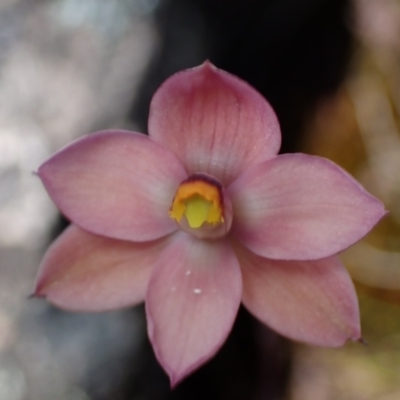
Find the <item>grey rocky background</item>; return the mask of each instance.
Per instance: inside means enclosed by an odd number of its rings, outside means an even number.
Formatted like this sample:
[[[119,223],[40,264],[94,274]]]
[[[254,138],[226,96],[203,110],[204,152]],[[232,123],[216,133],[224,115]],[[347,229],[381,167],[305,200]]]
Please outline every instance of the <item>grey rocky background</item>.
[[[59,217],[38,179],[32,174],[46,157],[73,139],[94,130],[112,126],[135,128],[125,117],[134,99],[136,88],[157,45],[157,40],[153,20],[153,13],[158,4],[157,0],[1,0],[0,5],[0,400],[85,400],[89,398],[83,386],[96,382],[95,389],[100,398],[117,386],[124,375],[127,359],[144,338],[143,320],[136,317],[135,311],[121,311],[96,315],[70,314],[54,309],[43,300],[28,299],[39,262],[44,250],[50,241],[52,228]],[[130,364],[130,374],[135,364]]]

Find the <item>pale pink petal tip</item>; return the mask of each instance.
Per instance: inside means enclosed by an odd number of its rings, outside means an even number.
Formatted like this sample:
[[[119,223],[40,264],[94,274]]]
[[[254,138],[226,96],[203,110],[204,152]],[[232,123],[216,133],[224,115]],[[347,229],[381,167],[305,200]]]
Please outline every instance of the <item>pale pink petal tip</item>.
[[[197,239],[184,233],[175,234],[174,241],[164,251],[157,262],[151,278],[146,296],[146,309],[148,325],[148,331],[157,359],[169,376],[173,386],[214,356],[226,339],[231,329],[240,304],[242,289],[240,268],[236,257],[229,243],[223,240],[206,241]]]
[[[218,69],[208,61],[200,66],[180,72],[167,79],[154,95],[150,107],[149,136],[173,151],[183,163],[189,174],[204,172],[213,175],[227,185],[235,179],[252,164],[268,159],[276,155],[280,148],[281,138],[278,120],[271,106],[257,91],[248,84],[235,76]]]
[[[332,162],[324,158],[302,154],[286,154],[257,165],[247,171],[236,181],[228,189],[233,205],[235,218],[232,227],[233,234],[252,251],[264,257],[276,259],[302,260],[319,259],[333,255],[345,249],[366,235],[386,213],[383,203],[370,194],[350,175]]]
[[[271,260],[254,255],[243,248],[239,253],[243,274],[243,301],[248,310],[264,323],[282,335],[294,340],[317,346],[330,347],[340,347],[348,340],[361,340],[360,321],[358,302],[354,287],[348,273],[337,257],[333,257],[311,261],[293,261]]]
[[[48,301],[62,308],[77,311],[104,311],[134,305],[144,301],[145,294],[153,265],[169,239],[162,239],[153,242],[135,243],[110,239],[91,234],[77,227],[72,225],[50,246],[40,266],[35,285],[34,295],[38,297],[46,297]]]
[[[74,142],[54,155],[39,168],[39,175],[51,198],[66,217],[84,229],[96,234],[122,240],[145,241],[157,239],[176,230],[176,223],[167,215],[177,187],[187,176],[186,172],[178,159],[169,151],[142,134],[132,132],[115,130],[94,133]]]

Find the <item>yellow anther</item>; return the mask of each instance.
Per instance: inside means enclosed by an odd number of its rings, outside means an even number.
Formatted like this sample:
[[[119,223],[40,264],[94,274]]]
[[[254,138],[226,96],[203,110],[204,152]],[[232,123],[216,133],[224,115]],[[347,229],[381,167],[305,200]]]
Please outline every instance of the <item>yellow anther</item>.
[[[178,222],[185,216],[189,226],[192,228],[200,228],[206,222],[214,225],[224,221],[222,207],[221,190],[218,186],[203,179],[199,178],[186,180],[178,187],[169,215]]]

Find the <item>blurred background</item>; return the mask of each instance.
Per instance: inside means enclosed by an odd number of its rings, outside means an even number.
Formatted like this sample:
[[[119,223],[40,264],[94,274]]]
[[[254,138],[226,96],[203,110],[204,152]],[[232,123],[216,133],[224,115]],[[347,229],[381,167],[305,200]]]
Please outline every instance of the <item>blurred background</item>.
[[[400,0],[15,0],[0,0],[0,400],[130,400],[187,399],[270,400],[394,400],[400,398],[400,14]],[[230,338],[217,357],[170,393],[166,376],[158,366],[147,339],[143,307],[99,314],[82,314],[59,311],[42,300],[29,298],[37,268],[45,249],[66,224],[52,204],[33,171],[53,152],[84,133],[114,127],[145,131],[150,99],[161,82],[175,71],[200,64],[206,59],[248,81],[267,97],[278,114],[283,134],[282,152],[301,151],[330,158],[352,173],[370,192],[383,200],[390,213],[366,239],[341,255],[356,283],[361,307],[363,335],[368,345],[350,343],[340,349],[320,349],[293,343],[279,337],[241,310]]]

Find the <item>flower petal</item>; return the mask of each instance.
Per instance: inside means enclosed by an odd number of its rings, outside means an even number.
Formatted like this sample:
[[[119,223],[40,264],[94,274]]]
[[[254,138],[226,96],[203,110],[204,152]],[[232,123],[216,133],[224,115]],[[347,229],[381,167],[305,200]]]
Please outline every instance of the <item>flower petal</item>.
[[[256,255],[248,250],[241,249],[238,253],[243,275],[243,302],[250,312],[267,325],[281,334],[292,339],[314,345],[331,347],[342,346],[347,339],[360,340],[360,331],[359,312],[357,299],[353,284],[346,270],[337,257],[333,257],[310,261],[287,261],[266,259]]]
[[[280,156],[255,166],[245,173],[227,189],[232,201],[234,216],[232,228],[234,235],[252,251],[267,258],[301,260],[323,258],[337,253],[357,241],[369,231],[385,213],[383,204],[367,192],[352,177],[329,160],[319,157],[300,154],[290,154]]]
[[[149,336],[158,360],[168,374],[173,386],[213,356],[224,342],[232,327],[241,300],[242,284],[239,264],[230,244],[224,240],[205,241],[197,239],[185,233],[181,232],[174,235],[174,240],[164,251],[157,262],[150,281],[146,298],[146,306]]]
[[[152,269],[158,256],[168,242],[169,238],[163,238],[153,242],[139,243],[125,242],[94,235],[72,225],[53,243],[47,252],[41,264],[36,282],[34,294],[38,296],[44,296],[50,301],[60,307],[77,311],[101,311],[134,305],[143,301]]]
[[[40,167],[38,173],[51,197],[64,214],[76,224],[93,233],[122,240],[143,241],[152,240],[170,233],[177,229],[175,224],[168,215],[176,189],[181,181],[188,177],[183,167],[174,155],[144,135],[126,131],[104,131],[89,135],[73,143],[54,155]]]
[[[189,174],[200,172],[205,172],[215,176],[226,186],[252,164],[272,157],[279,151],[281,138],[279,124],[273,110],[266,100],[254,89],[242,80],[206,62],[201,66],[175,74],[163,84],[154,96],[150,107],[149,130],[150,136],[173,151],[184,164]]]

